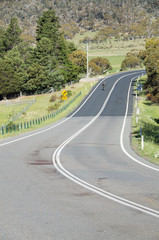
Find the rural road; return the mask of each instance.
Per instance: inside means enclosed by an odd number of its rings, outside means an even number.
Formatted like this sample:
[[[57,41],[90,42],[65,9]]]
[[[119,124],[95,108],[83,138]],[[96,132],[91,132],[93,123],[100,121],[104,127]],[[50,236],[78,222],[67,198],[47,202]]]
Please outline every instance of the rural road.
[[[94,87],[88,98],[84,100],[80,108],[71,115],[54,124],[42,129],[16,137],[0,141],[0,240],[108,240],[159,240],[159,168],[136,155],[130,148],[131,115],[133,108],[133,94],[132,85],[135,78],[142,75],[143,71],[133,71],[113,75],[105,79],[106,88],[103,92],[99,83]]]

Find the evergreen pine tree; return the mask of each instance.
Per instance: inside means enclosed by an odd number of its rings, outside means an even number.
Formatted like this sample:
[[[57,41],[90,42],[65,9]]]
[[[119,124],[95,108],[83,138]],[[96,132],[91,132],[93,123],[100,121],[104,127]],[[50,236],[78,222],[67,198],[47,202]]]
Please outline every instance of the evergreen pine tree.
[[[5,38],[5,33],[4,29],[0,27],[0,57],[2,57],[4,55],[5,51],[5,44],[4,46]]]
[[[10,95],[8,96],[13,96],[17,93],[21,91],[21,88],[25,81],[26,83],[27,79],[27,74],[25,68],[25,64],[21,57],[17,47],[16,47],[9,51],[8,51],[4,58],[0,60],[0,95],[4,97]]]
[[[55,56],[52,50],[52,46],[51,42],[48,38],[44,37],[43,38],[42,37],[38,43],[37,42],[37,46],[34,50],[33,53],[33,57],[35,60],[36,61],[42,66],[49,67],[51,63],[52,65],[53,59],[55,60],[55,57]],[[56,61],[55,61],[54,62],[53,67],[55,67],[56,63]]]
[[[56,15],[54,10],[52,9],[43,13],[43,16],[39,18],[38,22],[37,23],[37,27],[36,31],[37,35],[36,39],[38,43],[37,42],[37,46],[42,38],[46,38],[49,39],[50,42],[52,47],[50,54],[55,57],[60,64],[62,64],[66,62],[68,58],[67,53],[66,41],[65,40],[62,34],[59,30],[60,26],[58,18]]]
[[[34,50],[32,55],[35,62],[44,67],[44,75],[46,76],[47,86],[54,87],[58,89],[64,84],[68,82],[77,80],[77,73],[78,75],[77,69],[69,59],[68,54],[69,47],[67,45],[62,33],[60,31],[60,26],[58,18],[56,15],[54,9],[44,12],[42,17],[40,17],[37,23],[37,31],[36,29],[37,35],[36,39],[37,41],[37,46]]]
[[[10,50],[15,46],[19,44],[22,40],[20,37],[21,32],[23,31],[19,28],[18,23],[16,18],[11,18],[10,24],[6,30],[5,37],[5,43],[4,41],[5,49],[6,51]]]
[[[22,91],[23,91],[29,94],[40,93],[45,89],[47,88],[47,83],[45,73],[44,71],[44,67],[40,66],[38,63],[34,63],[28,67],[27,72],[27,78],[28,76],[27,82],[25,82],[22,86]]]

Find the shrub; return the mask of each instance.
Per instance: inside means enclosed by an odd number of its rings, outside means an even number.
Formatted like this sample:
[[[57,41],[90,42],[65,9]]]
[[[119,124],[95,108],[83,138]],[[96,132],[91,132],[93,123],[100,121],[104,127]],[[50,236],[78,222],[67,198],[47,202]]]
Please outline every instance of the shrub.
[[[58,110],[58,109],[60,105],[60,103],[55,103],[55,104],[48,107],[48,112],[52,112],[53,111]]]
[[[56,101],[57,97],[55,94],[51,96],[50,101],[51,102],[52,102]]]
[[[11,121],[5,126],[9,128],[9,127],[13,127],[14,126],[14,122],[12,121]]]
[[[67,90],[67,97],[70,98],[68,97],[72,96],[72,91],[71,90]]]
[[[158,103],[159,103],[159,93],[155,95],[153,95],[151,100],[153,101],[151,102]]]
[[[146,100],[151,100],[152,98],[152,94],[148,93],[146,96]]]

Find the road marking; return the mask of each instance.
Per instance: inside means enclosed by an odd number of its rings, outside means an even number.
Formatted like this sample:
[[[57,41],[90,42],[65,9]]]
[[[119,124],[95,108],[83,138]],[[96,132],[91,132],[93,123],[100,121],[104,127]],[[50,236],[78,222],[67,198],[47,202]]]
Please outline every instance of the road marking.
[[[37,132],[35,133],[33,133],[23,137],[19,137],[18,139],[13,139],[15,140],[8,141],[4,143],[0,144],[0,147],[11,144],[16,142],[21,141],[28,138],[38,135],[53,129],[53,128],[57,127],[67,121],[75,115],[83,106],[89,99],[95,91],[104,80],[110,78],[114,76],[115,75],[113,75],[109,77],[105,77],[102,81],[100,81],[94,89],[89,95],[86,99],[80,106],[71,116],[66,118],[62,121],[53,126]]]
[[[104,81],[109,78],[113,77],[115,75],[111,75],[113,76],[110,76],[103,78],[104,79],[100,81],[94,89],[89,95],[86,99],[80,106],[71,116],[66,118],[62,121],[58,123],[53,126],[37,132],[35,133],[33,133],[23,137],[19,137],[16,139],[9,141],[0,144],[0,147],[11,144],[16,142],[21,141],[34,136],[38,135],[53,129],[53,128],[57,127],[67,121],[75,115],[83,106],[89,99],[95,91],[101,84]],[[132,74],[134,74],[138,73],[136,72],[134,73]],[[119,76],[121,74],[120,72]],[[126,75],[125,75],[123,76],[128,76]],[[2,139],[1,141],[3,141]]]
[[[125,114],[122,128],[120,138],[120,144],[123,152],[130,158],[137,163],[152,170],[158,171],[159,173],[159,168],[157,168],[150,166],[147,164],[143,163],[132,156],[127,152],[124,146],[123,141],[124,130],[125,128],[126,122],[128,111],[129,104],[129,100],[131,85],[132,82],[136,77],[132,79],[130,83],[127,97],[127,101],[126,110]]]
[[[82,132],[95,121],[100,114],[99,112],[99,115],[95,116],[89,124],[88,124],[83,128],[77,132],[71,137],[58,147],[54,153],[52,158],[54,165],[57,169],[60,172],[66,177],[80,185],[102,196],[112,200],[126,206],[128,206],[134,209],[136,209],[151,215],[155,217],[159,218],[159,212],[154,210],[135,203],[125,199],[118,196],[105,191],[90,184],[80,179],[73,175],[65,169],[63,167],[60,162],[60,154],[64,147]],[[0,144],[0,147],[16,142],[41,134],[50,130],[62,124],[68,120],[76,114],[83,106],[88,100],[101,83],[106,79],[105,77],[95,88],[77,110],[69,117],[57,124],[44,130],[13,140],[7,142],[2,144]],[[111,92],[111,94],[113,90],[118,81],[122,78],[133,74],[136,74],[136,72],[131,74],[125,75],[118,79],[114,85],[113,86]],[[109,94],[104,104],[106,105],[108,100],[108,97],[110,97],[110,94]],[[102,112],[104,108],[105,106],[103,105],[104,107],[102,107],[100,112]],[[112,77],[112,76],[108,77],[106,78],[110,78]]]
[[[63,167],[60,161],[60,156],[61,152],[67,144],[77,137],[80,134],[88,128],[100,115],[104,109],[116,85],[118,81],[124,77],[124,76],[120,78],[114,83],[114,84],[105,101],[103,105],[97,115],[87,124],[73,135],[61,144],[55,151],[52,157],[52,160],[55,168],[63,175],[67,178],[81,186],[102,196],[109,199],[121,204],[140,211],[150,215],[154,217],[159,218],[159,211],[152,209],[136,203],[120,197],[109,192],[105,191],[90,184],[86,182],[72,174]],[[130,73],[129,75],[125,75],[127,76],[131,75]]]
[[[56,162],[54,161],[55,166],[58,171],[67,178],[81,186],[95,193],[113,201],[125,206],[135,209],[150,215],[154,217],[159,218],[159,211],[152,209],[136,203],[120,197],[109,192],[103,190],[80,179],[73,175],[62,166],[60,160],[60,152],[62,151],[60,151],[56,153]]]

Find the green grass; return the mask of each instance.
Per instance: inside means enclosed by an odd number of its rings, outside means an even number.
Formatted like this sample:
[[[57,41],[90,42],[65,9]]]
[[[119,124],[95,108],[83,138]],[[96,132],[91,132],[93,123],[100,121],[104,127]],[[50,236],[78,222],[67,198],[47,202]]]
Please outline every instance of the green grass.
[[[138,154],[154,163],[159,165],[159,104],[152,103],[151,101],[147,100],[146,101],[146,96],[144,91],[138,95],[138,108],[140,109],[139,120],[138,125],[136,122],[136,107],[135,109],[133,118],[132,123],[133,123],[132,130],[132,146],[133,148]],[[142,152],[141,145],[140,126],[142,131],[141,132],[144,137],[144,149]],[[140,80],[142,83],[144,79],[145,81],[145,77]]]
[[[0,105],[0,127],[3,123],[4,125],[6,124],[10,121],[21,111],[26,107],[27,107],[28,104],[25,103],[20,105],[13,105],[9,103],[7,105],[7,102],[4,102],[4,103]]]
[[[71,90],[72,94],[72,96],[68,97],[67,100],[61,100],[61,96],[63,89],[61,91],[54,93],[47,94],[41,95],[37,95],[35,104],[30,107],[26,114],[17,120],[16,122],[20,122],[27,121],[49,114],[49,110],[48,112],[49,107],[53,106],[56,104],[58,104],[58,108],[57,109],[61,108],[69,102],[81,91],[85,94],[88,93],[88,90],[90,90],[90,83],[77,83],[73,85],[65,88],[66,91]],[[57,98],[55,102],[50,102],[51,97],[52,95],[56,95]],[[85,87],[87,87],[87,92],[85,89]],[[70,110],[72,110],[71,108],[70,106]],[[76,102],[78,101],[77,99]],[[73,104],[72,105],[73,107]]]
[[[137,49],[140,50],[145,48],[145,39],[130,40],[126,41],[121,40],[117,41],[113,38],[111,39],[106,41],[98,44],[96,43],[89,43],[89,59],[96,57],[102,57],[107,58],[110,62],[113,69],[113,70],[109,72],[112,73],[119,71],[121,67],[121,64],[124,59],[126,54],[133,49]],[[77,47],[77,48],[82,50],[86,52],[86,44],[82,43],[79,43],[80,40],[87,36],[91,38],[95,36],[97,32],[86,32],[83,34],[79,34],[81,33],[76,34],[72,40]]]
[[[119,55],[117,56],[108,56],[107,59],[108,59],[110,63],[113,68],[114,71],[116,71],[120,69],[122,61],[124,60],[125,56],[123,55]]]
[[[96,57],[104,57],[108,59],[110,63],[113,68],[109,73],[113,73],[119,71],[123,60],[127,52],[131,50],[132,48],[143,49],[145,44],[145,40],[121,41],[117,41],[113,40],[98,44],[94,44],[90,43],[89,46],[89,59]],[[28,121],[48,114],[48,108],[54,104],[49,102],[50,98],[51,98],[51,94],[41,95],[35,96],[37,102],[31,106],[16,122],[17,123]],[[82,95],[73,102],[68,109],[58,115],[53,119],[47,121],[47,123],[42,123],[39,127],[49,124],[60,119],[65,116],[75,108],[79,104],[90,89],[90,83],[83,83],[79,84],[75,84],[74,87],[70,87],[65,90],[72,89],[73,95],[66,101],[61,102],[58,98],[56,102],[60,108],[69,101],[80,91],[82,91]],[[9,107],[4,106],[0,105],[0,126],[9,122],[12,116],[14,116],[26,106],[24,105]],[[79,49],[86,51],[86,44],[79,44],[79,40],[84,38],[85,36],[94,37],[97,32],[86,32],[83,34],[77,34],[73,39],[73,41]],[[61,92],[57,92],[57,97],[60,97]],[[2,136],[0,134],[0,138],[6,137],[6,135]],[[28,99],[28,97],[24,97],[24,99]],[[38,127],[37,125],[34,129]],[[87,87],[87,90],[84,88]]]
[[[25,132],[37,129],[50,124],[59,120],[64,117],[65,117],[74,110],[88,93],[91,89],[95,82],[91,83],[86,82],[88,83],[77,83],[73,85],[66,88],[65,87],[66,92],[67,90],[71,90],[72,92],[72,96],[71,96],[66,100],[61,101],[61,97],[60,99],[61,94],[64,89],[58,92],[54,93],[52,93],[57,95],[57,99],[55,103],[50,102],[50,97],[51,99],[52,94],[47,94],[39,95],[35,96],[36,100],[36,102],[28,109],[29,110],[14,122],[17,123],[23,123],[34,119],[40,118],[49,114],[48,109],[48,107],[56,103],[59,103],[59,108],[61,108],[69,102],[80,92],[82,92],[82,93],[75,101],[70,104],[68,108],[55,116],[55,117],[43,122],[39,125],[35,125],[31,127],[28,129],[23,129],[19,131],[14,132],[5,134],[4,135],[0,134],[0,139],[1,139],[12,136],[18,135]],[[25,97],[26,100],[29,97]]]
[[[76,46],[79,46],[79,41],[83,39],[85,37],[89,37],[93,38],[97,33],[98,32],[83,32],[85,33],[80,34],[82,33],[77,33],[74,37],[74,38],[70,40],[73,41]],[[81,44],[81,47],[85,46],[83,45],[85,44]]]
[[[115,73],[115,72],[120,70],[122,61],[124,60],[125,56],[123,55],[110,56],[106,56],[102,55],[100,57],[108,59],[113,69],[110,71],[108,72],[111,73]],[[95,57],[98,57],[96,56],[89,56],[89,60]]]

